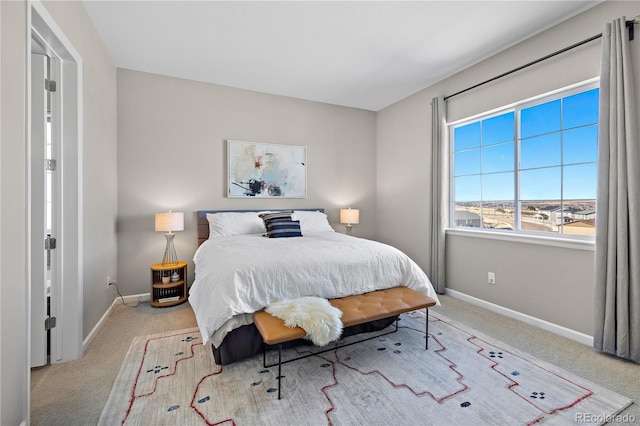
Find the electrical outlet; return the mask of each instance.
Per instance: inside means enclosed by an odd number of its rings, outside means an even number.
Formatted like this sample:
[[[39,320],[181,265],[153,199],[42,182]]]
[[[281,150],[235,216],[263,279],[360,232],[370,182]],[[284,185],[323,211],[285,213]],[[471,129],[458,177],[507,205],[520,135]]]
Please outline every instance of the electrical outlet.
[[[491,284],[495,284],[496,282],[495,277],[495,273],[491,272],[488,272],[488,283]]]
[[[108,286],[111,286],[112,284],[111,277],[109,276],[107,276],[107,282]]]

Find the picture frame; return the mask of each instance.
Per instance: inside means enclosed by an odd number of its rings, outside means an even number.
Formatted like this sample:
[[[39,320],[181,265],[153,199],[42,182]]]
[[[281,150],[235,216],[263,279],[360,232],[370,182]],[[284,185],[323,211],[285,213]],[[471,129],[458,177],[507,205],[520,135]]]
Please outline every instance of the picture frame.
[[[227,197],[232,198],[306,198],[307,191],[306,178],[306,146],[287,145],[235,140],[227,140]]]

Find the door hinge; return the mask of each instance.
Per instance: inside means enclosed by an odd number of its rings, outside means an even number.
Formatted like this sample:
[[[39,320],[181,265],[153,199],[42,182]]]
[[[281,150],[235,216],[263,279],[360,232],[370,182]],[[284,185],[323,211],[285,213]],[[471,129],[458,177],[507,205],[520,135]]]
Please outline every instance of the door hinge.
[[[49,317],[45,319],[45,331],[47,331],[51,329],[56,327],[56,317]]]
[[[47,90],[49,92],[56,92],[56,82],[52,80],[45,79],[45,90]]]
[[[48,234],[45,240],[45,250],[51,250],[56,248],[57,242],[56,238],[50,236],[52,235]]]
[[[57,161],[54,159],[46,159],[45,162],[45,170],[48,171],[55,171],[57,168]]]
[[[45,240],[46,262],[47,270],[51,270],[51,250],[56,249],[57,242],[56,238],[52,237],[51,238],[51,234],[47,234],[47,236]]]

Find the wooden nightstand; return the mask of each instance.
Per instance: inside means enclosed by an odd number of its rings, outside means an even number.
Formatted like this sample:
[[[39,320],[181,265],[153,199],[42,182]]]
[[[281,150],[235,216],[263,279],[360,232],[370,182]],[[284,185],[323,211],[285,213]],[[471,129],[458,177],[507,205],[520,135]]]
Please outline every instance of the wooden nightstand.
[[[180,261],[176,264],[170,265],[163,265],[159,263],[151,265],[151,306],[158,307],[165,307],[177,305],[186,301],[188,296],[187,291],[187,262]],[[177,273],[178,279],[174,281],[171,280],[171,274]],[[163,276],[168,278],[168,283],[166,278],[163,283]]]

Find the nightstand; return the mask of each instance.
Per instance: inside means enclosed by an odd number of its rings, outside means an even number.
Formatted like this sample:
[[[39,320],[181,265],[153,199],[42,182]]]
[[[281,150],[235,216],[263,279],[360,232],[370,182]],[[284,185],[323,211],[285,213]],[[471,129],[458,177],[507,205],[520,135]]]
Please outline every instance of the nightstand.
[[[158,307],[166,307],[181,304],[187,300],[187,262],[179,261],[178,263],[170,265],[164,265],[157,263],[150,266],[151,274],[151,306]],[[172,274],[174,277],[172,281]]]

